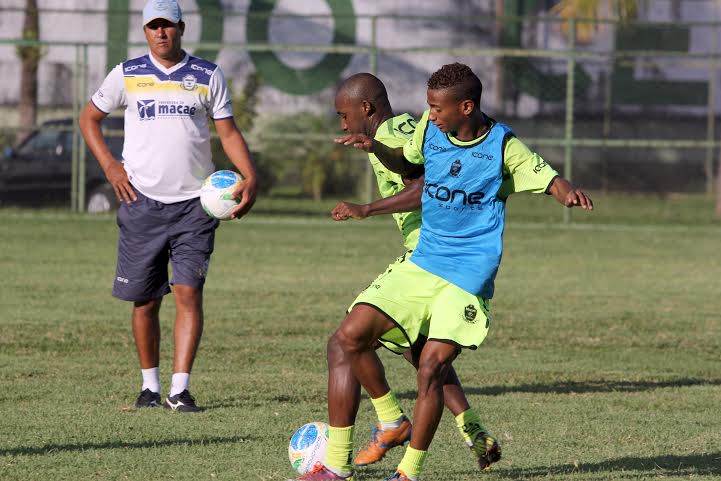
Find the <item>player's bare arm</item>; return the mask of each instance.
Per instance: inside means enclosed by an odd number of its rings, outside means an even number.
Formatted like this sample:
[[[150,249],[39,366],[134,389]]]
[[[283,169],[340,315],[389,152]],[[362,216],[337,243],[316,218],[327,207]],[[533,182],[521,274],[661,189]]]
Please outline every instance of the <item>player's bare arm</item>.
[[[580,207],[584,209],[591,210],[593,209],[593,203],[589,196],[579,188],[574,187],[569,181],[559,176],[553,180],[547,192],[552,195],[558,202],[567,207]]]
[[[101,124],[107,114],[96,107],[92,102],[88,103],[81,113],[79,119],[79,125],[83,136],[88,146],[98,161],[105,174],[108,181],[112,186],[119,201],[129,203],[138,199],[129,181],[126,171],[120,162],[114,158],[107,145],[102,134]]]
[[[386,145],[371,138],[364,134],[356,133],[358,134],[348,134],[336,139],[334,142],[363,150],[376,156],[385,167],[394,172],[404,176],[413,174],[418,171],[418,166],[409,162],[404,156],[402,147],[393,148]]]
[[[366,204],[356,204],[345,202],[341,202],[332,210],[331,214],[332,220],[341,221],[351,218],[356,219],[364,219],[371,216],[397,213],[402,212],[408,212],[420,208],[424,181],[424,175],[410,182],[406,188],[398,194]]]
[[[238,206],[234,209],[231,218],[239,218],[247,214],[254,204],[256,199],[257,181],[257,177],[256,173],[247,144],[232,118],[228,118],[215,121],[215,126],[225,153],[244,178],[237,190],[234,193],[235,198],[240,199]]]

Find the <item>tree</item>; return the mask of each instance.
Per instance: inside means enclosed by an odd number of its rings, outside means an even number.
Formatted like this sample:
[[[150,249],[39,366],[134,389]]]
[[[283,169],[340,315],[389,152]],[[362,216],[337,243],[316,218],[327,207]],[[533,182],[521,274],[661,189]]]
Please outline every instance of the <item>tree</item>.
[[[42,56],[42,48],[38,45],[23,45],[17,47],[17,55],[21,61],[20,96],[18,108],[19,122],[19,129],[16,136],[16,141],[19,142],[23,140],[35,125],[37,120],[38,70],[39,61]],[[36,0],[26,0],[25,16],[22,34],[22,40],[39,41],[39,14]]]
[[[566,19],[575,18],[595,19],[600,18],[614,18],[622,20],[636,17],[639,7],[640,0],[560,0],[553,8],[553,12]],[[588,22],[577,24],[577,38],[582,41],[597,32],[597,24]],[[721,219],[721,154],[719,160],[719,168],[717,173],[716,202],[715,208],[717,217]],[[680,17],[681,2],[676,0],[672,2],[672,10],[676,18]],[[566,23],[563,28],[568,28]]]
[[[552,11],[565,19],[601,19],[599,18],[626,20],[631,18],[635,18],[637,13],[639,0],[561,0],[553,7]],[[588,21],[576,23],[576,38],[578,42],[583,43],[590,41],[593,36],[599,29],[599,24],[593,22]],[[568,24],[564,23],[562,27],[564,31],[568,29]]]
[[[260,151],[260,159],[282,182],[292,179],[291,184],[301,186],[301,194],[310,196],[317,201],[322,200],[324,195],[337,194],[352,196],[357,189],[359,181],[364,171],[363,153],[356,149],[351,149],[333,142],[333,135],[328,133],[337,131],[337,118],[306,112],[294,113],[296,114],[269,116],[264,118],[264,122],[260,129],[266,135],[259,135],[254,144]],[[288,136],[276,137],[273,132],[282,132]]]

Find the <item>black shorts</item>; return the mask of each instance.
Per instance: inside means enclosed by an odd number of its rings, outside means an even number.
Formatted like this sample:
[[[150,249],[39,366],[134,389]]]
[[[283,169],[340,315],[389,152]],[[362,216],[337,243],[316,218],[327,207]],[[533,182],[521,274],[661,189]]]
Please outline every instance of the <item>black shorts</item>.
[[[135,189],[138,199],[130,203],[121,203],[117,213],[117,223],[119,227],[118,255],[115,281],[111,295],[120,299],[139,302],[159,298],[170,292],[168,273],[168,262],[172,268],[171,284],[181,284],[202,289],[206,276],[210,257],[214,247],[215,230],[220,222],[210,217],[203,211],[199,198],[168,204],[148,198]]]

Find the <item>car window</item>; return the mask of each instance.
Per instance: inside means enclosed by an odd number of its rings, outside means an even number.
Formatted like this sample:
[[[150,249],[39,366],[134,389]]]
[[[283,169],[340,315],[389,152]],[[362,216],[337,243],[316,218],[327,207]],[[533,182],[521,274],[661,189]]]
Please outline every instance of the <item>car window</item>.
[[[36,133],[19,147],[17,151],[19,155],[28,157],[42,155],[42,156],[53,155],[60,153],[58,146],[62,145],[60,139],[61,132],[59,130],[50,129],[46,130],[43,130]]]

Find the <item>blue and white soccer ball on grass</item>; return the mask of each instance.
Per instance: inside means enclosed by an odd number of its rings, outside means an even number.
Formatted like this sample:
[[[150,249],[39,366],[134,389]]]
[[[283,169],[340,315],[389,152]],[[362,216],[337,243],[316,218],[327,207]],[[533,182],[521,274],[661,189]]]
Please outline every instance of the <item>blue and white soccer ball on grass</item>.
[[[311,422],[300,427],[293,435],[290,441],[288,449],[288,453],[290,461],[295,471],[300,474],[305,474],[311,471],[316,462],[323,462],[325,456],[329,435],[329,429],[327,424],[322,422]]]
[[[241,200],[233,197],[234,192],[242,182],[243,178],[240,174],[229,170],[221,170],[215,172],[206,178],[201,188],[200,200],[203,208],[209,216],[221,220],[229,220],[232,211]]]

